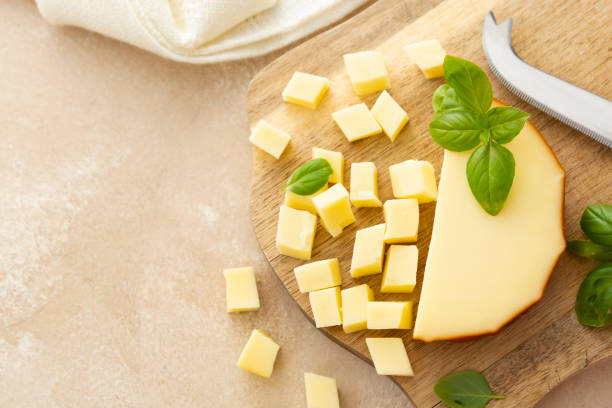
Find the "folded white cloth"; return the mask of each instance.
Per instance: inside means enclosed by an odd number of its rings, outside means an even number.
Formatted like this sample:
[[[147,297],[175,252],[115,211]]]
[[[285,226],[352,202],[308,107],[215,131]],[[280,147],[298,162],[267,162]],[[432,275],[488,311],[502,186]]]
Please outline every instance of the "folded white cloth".
[[[126,42],[174,60],[193,63],[208,63],[257,56],[280,48],[341,18],[369,0],[36,0],[40,12],[47,21],[53,24],[79,26]]]

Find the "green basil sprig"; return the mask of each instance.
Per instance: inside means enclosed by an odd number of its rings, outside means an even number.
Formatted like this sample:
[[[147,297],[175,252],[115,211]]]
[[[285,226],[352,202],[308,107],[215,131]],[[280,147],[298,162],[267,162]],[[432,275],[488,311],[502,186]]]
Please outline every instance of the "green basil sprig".
[[[472,152],[466,167],[468,183],[475,198],[484,210],[491,215],[496,215],[501,211],[511,189],[515,172],[515,162],[512,153],[501,145],[511,142],[521,130],[529,117],[527,113],[512,107],[495,107],[490,109],[492,102],[492,90],[491,85],[484,71],[470,61],[448,55],[444,59],[445,84],[439,87],[433,95],[432,104],[436,116],[428,127],[433,140],[446,150],[461,152],[476,149]]]
[[[587,236],[594,242],[601,245],[612,247],[612,205],[601,203],[588,206],[582,215],[580,225]]]
[[[612,324],[612,262],[608,262],[597,267],[590,272],[581,284],[576,298],[575,311],[578,319],[581,324],[594,327],[604,327]],[[581,219],[581,227],[590,240],[586,241],[574,240],[568,242],[568,248],[576,255],[602,261],[612,261],[612,205],[601,203],[588,206],[583,213]]]
[[[597,244],[591,241],[573,240],[568,242],[568,249],[573,253],[577,255],[582,257],[589,258],[600,261],[612,261],[612,247],[609,247]]]
[[[283,190],[288,190],[296,194],[304,196],[314,194],[324,186],[328,181],[333,172],[333,171],[328,161],[322,158],[316,158],[307,162],[294,171]]]
[[[588,241],[574,240],[568,242],[568,247],[570,251],[577,255],[601,261],[612,261],[612,205],[603,203],[589,205],[583,212],[580,223],[582,229],[589,239]]]
[[[451,408],[484,408],[491,399],[502,399],[506,397],[502,395],[497,395],[492,392],[488,383],[482,374],[473,370],[465,370],[452,373],[438,380],[434,387],[434,391],[439,398],[447,405]]]
[[[576,300],[575,309],[579,322],[584,325],[595,327],[604,327],[612,324],[612,263],[604,263],[592,270],[587,276],[580,286]]]

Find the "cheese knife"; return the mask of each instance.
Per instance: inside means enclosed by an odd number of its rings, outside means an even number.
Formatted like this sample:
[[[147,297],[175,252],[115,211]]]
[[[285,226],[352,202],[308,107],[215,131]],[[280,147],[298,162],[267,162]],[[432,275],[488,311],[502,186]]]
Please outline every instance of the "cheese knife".
[[[608,147],[612,147],[612,101],[606,99],[538,69],[528,64],[519,57],[513,49],[511,35],[512,19],[508,19],[498,25],[494,15],[491,11],[485,17],[483,28],[483,45],[485,56],[492,71],[502,83],[506,87],[513,93],[532,105]]]

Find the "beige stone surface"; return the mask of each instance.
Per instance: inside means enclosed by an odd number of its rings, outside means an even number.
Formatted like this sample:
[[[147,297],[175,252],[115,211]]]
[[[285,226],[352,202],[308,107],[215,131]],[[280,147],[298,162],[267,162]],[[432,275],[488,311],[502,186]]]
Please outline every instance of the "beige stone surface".
[[[411,405],[390,380],[377,376],[372,368],[323,336],[307,321],[273,273],[259,249],[250,224],[248,201],[251,156],[245,106],[246,88],[251,77],[278,54],[252,60],[207,66],[181,65],[79,29],[50,27],[39,17],[31,0],[3,0],[0,4],[0,302],[0,407],[304,407],[303,371],[309,371],[337,378],[342,407],[395,407]],[[543,407],[605,407],[610,398],[611,361],[574,378],[549,396]],[[259,312],[229,315],[225,311],[223,268],[252,265],[256,271],[262,307]],[[267,331],[282,346],[271,380],[263,379],[234,367],[239,354],[253,327]]]

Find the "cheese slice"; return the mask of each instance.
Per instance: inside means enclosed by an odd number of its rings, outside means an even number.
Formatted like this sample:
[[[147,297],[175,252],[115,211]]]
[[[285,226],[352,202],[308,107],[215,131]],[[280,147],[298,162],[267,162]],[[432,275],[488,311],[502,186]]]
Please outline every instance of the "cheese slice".
[[[385,224],[379,224],[374,226],[357,230],[354,244],[350,271],[351,277],[356,278],[381,273],[383,270],[384,242]]]
[[[319,103],[328,89],[329,87],[329,81],[327,78],[310,74],[299,72],[295,72],[282,93],[283,100],[287,102],[306,107],[312,109],[316,109]]]
[[[292,192],[288,190],[285,191],[285,195],[283,204],[292,208],[299,210],[304,210],[316,215],[317,211],[312,200],[313,197],[328,189],[328,185],[326,183],[321,189],[314,193],[310,195],[303,196]]]
[[[278,159],[281,155],[290,141],[291,136],[282,130],[272,125],[264,120],[260,120],[253,129],[249,139],[252,144]]]
[[[238,361],[236,365],[243,369],[269,379],[273,371],[274,363],[280,346],[265,333],[261,330],[253,330],[248,340],[241,353]]]
[[[387,337],[383,338],[366,338],[366,344],[376,370],[377,374],[382,375],[407,376],[414,376],[402,338],[394,338]]]
[[[470,153],[445,152],[440,181],[438,199],[432,235],[414,332],[414,339],[429,341],[466,338],[495,332],[541,298],[547,282],[560,254],[566,249],[563,228],[564,187],[565,173],[547,144],[532,124],[528,121],[520,133],[511,143],[504,145],[513,152],[516,163],[515,178],[510,193],[502,211],[496,216],[488,215],[474,199],[466,179],[465,170]]]
[[[333,378],[319,375],[307,372],[304,373],[307,404],[307,408],[340,408],[336,380]]]
[[[334,326],[342,324],[342,304],[340,288],[337,286],[335,287],[309,292],[309,298],[315,322],[316,328]]]
[[[368,302],[374,300],[374,294],[370,287],[366,284],[361,285],[341,290],[341,296],[343,320],[343,330],[347,333],[363,330],[367,328],[367,308]]]
[[[327,160],[331,167],[333,172],[327,181],[330,183],[343,183],[344,165],[344,155],[340,152],[336,152],[320,148],[313,147],[312,151],[313,155],[312,154],[313,159],[320,158]]]
[[[332,258],[301,265],[295,268],[294,272],[300,293],[306,293],[317,290],[338,286],[342,284],[341,274],[340,273],[339,262],[337,258]]]
[[[446,52],[441,45],[438,40],[429,40],[408,45],[404,47],[406,52],[422,71],[428,79],[444,76],[443,64]]]
[[[408,329],[412,328],[412,311],[413,305],[411,301],[369,301],[367,305],[367,328],[376,330],[395,329]]]
[[[353,105],[335,112],[331,115],[333,119],[339,127],[349,142],[351,142],[381,133],[382,129],[364,102],[359,104]]]

